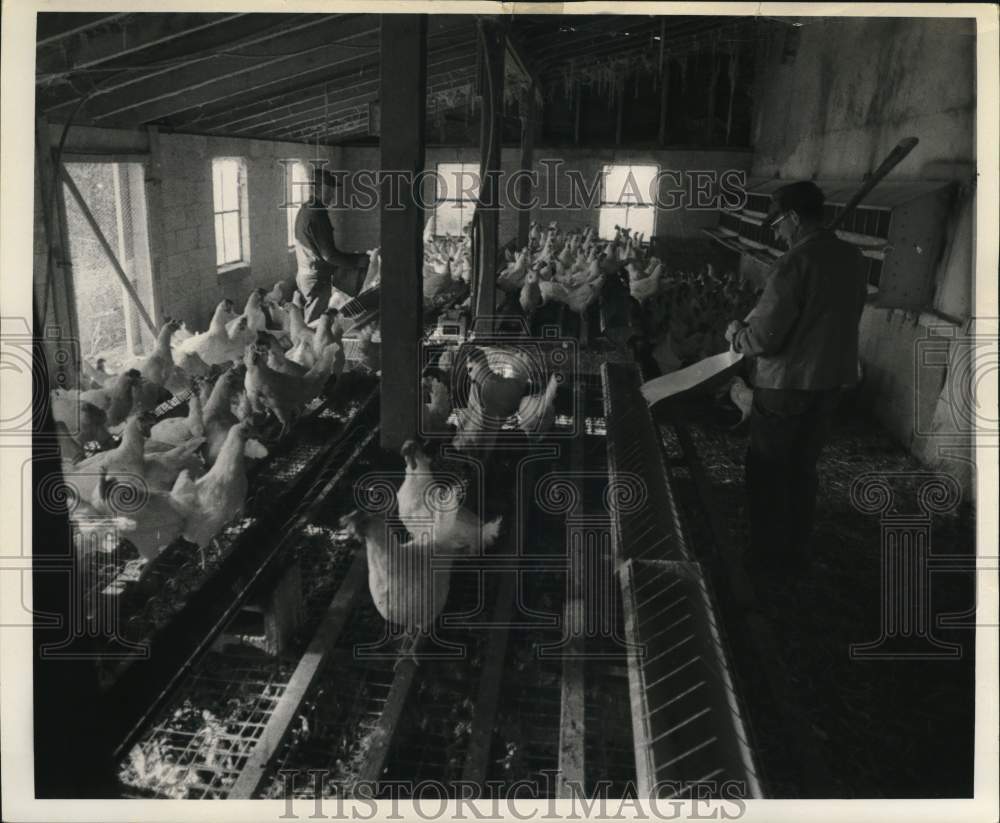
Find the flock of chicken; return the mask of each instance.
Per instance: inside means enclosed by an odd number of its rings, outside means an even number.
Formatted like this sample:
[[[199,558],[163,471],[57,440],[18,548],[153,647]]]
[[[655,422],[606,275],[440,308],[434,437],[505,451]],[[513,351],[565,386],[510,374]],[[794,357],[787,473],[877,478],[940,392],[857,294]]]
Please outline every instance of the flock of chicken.
[[[100,364],[85,364],[79,389],[51,391],[52,412],[63,457],[63,477],[73,502],[71,517],[78,534],[105,529],[110,516],[120,535],[132,543],[147,562],[180,536],[203,552],[222,527],[242,513],[248,489],[247,462],[268,454],[258,438],[271,417],[278,423],[282,438],[305,408],[346,365],[338,308],[330,307],[312,328],[304,323],[301,308],[258,289],[251,293],[240,315],[228,299],[218,303],[208,329],[195,335],[172,319],[162,325],[151,353],[127,363],[119,374],[107,374]],[[174,405],[187,400],[188,414],[157,420],[153,413],[162,402],[172,400]]]
[[[347,298],[336,290],[327,310],[313,326],[306,325],[300,306],[282,299],[279,285],[269,293],[256,288],[238,315],[229,299],[218,303],[207,330],[194,334],[172,319],[162,325],[152,351],[109,375],[100,362],[83,364],[81,389],[52,391],[52,408],[63,456],[63,474],[75,503],[71,517],[80,534],[112,518],[118,530],[147,562],[179,537],[203,551],[223,526],[242,514],[248,489],[247,462],[268,454],[260,441],[263,422],[273,417],[283,437],[309,403],[346,368],[343,333],[350,325],[339,314]],[[725,322],[746,312],[755,296],[732,276],[672,274],[629,229],[618,229],[612,241],[600,241],[592,229],[562,232],[554,222],[544,229],[532,223],[529,244],[516,254],[510,252],[496,282],[529,315],[547,303],[560,303],[582,316],[598,298],[607,277],[619,277],[640,306],[647,335],[657,344],[654,353],[666,370],[719,349]],[[558,373],[541,376],[517,347],[468,347],[459,382],[452,348],[423,377],[428,399],[422,410],[422,432],[444,438],[460,451],[490,449],[500,428],[513,424],[533,442],[554,426]],[[410,573],[429,564],[431,545],[457,550],[488,545],[498,537],[499,520],[483,525],[474,514],[457,505],[429,509],[433,479],[428,456],[412,441],[402,449],[407,474],[398,494],[399,517],[413,537],[404,547]],[[432,592],[394,582],[386,553],[384,523],[376,516],[354,513],[343,524],[367,545],[373,598],[384,618],[408,627],[426,627],[443,606],[448,587]],[[468,296],[471,267],[470,237],[425,237],[423,295],[426,309],[441,309]],[[163,402],[187,397],[188,415],[158,420],[151,414]],[[379,287],[381,261],[379,249],[372,249],[364,289]],[[372,341],[378,323],[371,319],[357,337],[362,350]],[[467,400],[453,409],[458,382],[467,384]],[[362,355],[359,361],[376,371],[378,364]],[[431,524],[434,543],[424,539]]]
[[[554,221],[544,232],[537,223],[531,223],[528,245],[515,254],[507,250],[507,266],[497,274],[497,287],[509,293],[517,293],[521,310],[529,317],[542,306],[551,303],[563,304],[581,317],[598,299],[606,277],[616,273],[626,264],[637,262],[641,253],[641,237],[632,237],[628,231],[619,229],[614,239],[606,242],[598,240],[592,227],[581,232],[560,230]],[[647,266],[651,273],[660,263],[652,259]]]
[[[471,272],[471,238],[468,233],[458,236],[435,237],[431,232],[432,221],[428,220],[424,235],[423,278],[423,302],[425,311],[436,311],[461,301],[469,296]]]

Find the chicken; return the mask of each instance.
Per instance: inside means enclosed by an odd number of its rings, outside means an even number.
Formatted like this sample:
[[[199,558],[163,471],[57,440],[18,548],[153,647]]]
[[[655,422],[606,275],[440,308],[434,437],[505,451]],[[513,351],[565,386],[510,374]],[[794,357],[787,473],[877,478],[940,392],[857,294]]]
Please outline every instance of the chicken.
[[[479,457],[485,457],[492,449],[495,443],[497,434],[501,429],[503,422],[487,415],[482,408],[478,391],[470,391],[466,407],[455,409],[456,421],[456,433],[452,440],[452,447],[460,451],[467,452],[475,448]]]
[[[255,343],[258,333],[249,328],[249,319],[246,315],[242,315],[236,319],[234,324],[230,326],[227,358],[228,362],[240,362],[247,346]]]
[[[188,400],[189,409],[187,416],[183,418],[177,417],[167,418],[155,424],[152,428],[150,438],[163,443],[179,445],[197,437],[204,437],[204,420],[203,422],[201,400],[197,392],[192,392]]]
[[[148,356],[134,359],[124,365],[124,370],[135,369],[139,371],[144,379],[160,387],[165,387],[174,374],[176,367],[172,357],[171,342],[172,337],[180,328],[179,322],[168,318],[161,327],[157,335],[153,349]]]
[[[551,429],[555,419],[555,398],[559,382],[558,375],[552,374],[545,389],[544,393],[536,395],[527,395],[522,398],[516,414],[518,426],[531,440],[535,440]]]
[[[148,569],[148,561],[152,560],[165,548],[181,536],[185,518],[171,495],[167,492],[150,490],[138,502],[138,509],[135,504],[125,505],[120,512],[115,500],[119,498],[120,483],[103,471],[98,485],[99,509],[117,516],[116,523],[119,537],[125,539],[135,547],[145,562],[140,575]],[[120,499],[128,500],[127,496]]]
[[[750,416],[753,402],[753,390],[741,377],[737,376],[730,381],[728,392],[729,397],[740,412],[741,418],[735,426],[741,425]]]
[[[78,401],[89,403],[105,412],[107,416],[107,424],[110,429],[120,426],[133,411],[151,411],[156,407],[162,391],[156,386],[143,378],[139,370],[131,369],[116,376],[110,384],[102,388],[77,393]]]
[[[441,434],[449,431],[448,421],[452,409],[449,388],[442,379],[443,375],[439,373],[425,376],[424,381],[429,388],[431,402],[423,405],[422,429],[425,434]]]
[[[529,248],[525,247],[522,251],[518,253],[515,259],[505,270],[498,274],[497,279],[497,286],[507,290],[515,290],[521,288],[528,273],[529,254]]]
[[[76,500],[94,500],[98,480],[102,473],[123,483],[129,484],[140,495],[145,489],[144,441],[149,431],[149,418],[145,415],[134,415],[127,420],[120,444],[116,448],[100,452],[74,464],[63,463],[63,475],[67,485],[74,489]]]
[[[81,451],[91,443],[97,443],[101,448],[105,448],[111,440],[111,434],[107,427],[107,412],[91,403],[80,399],[79,392],[57,389],[50,392],[52,414],[57,426],[57,431],[61,431],[60,444],[67,437],[69,442],[64,443],[70,451]]]
[[[299,373],[303,374],[311,368],[315,363],[316,358],[313,345],[311,339],[303,336],[298,343],[297,343],[285,353],[285,361],[299,367]]]
[[[540,307],[544,302],[538,280],[537,272],[533,271],[529,271],[526,275],[520,291],[519,304],[526,315],[530,315]]]
[[[106,385],[112,377],[105,369],[106,361],[102,358],[98,358],[93,366],[86,358],[81,358],[81,375],[85,381],[89,381],[90,385],[84,386],[85,390],[89,388],[100,388]]]
[[[438,549],[435,543],[425,536],[400,543],[390,539],[385,516],[356,511],[341,518],[340,525],[351,537],[365,544],[368,569],[369,588],[375,608],[386,622],[406,631],[429,632],[446,605],[450,584],[450,554]]]
[[[267,364],[265,351],[255,346],[248,346],[245,357],[246,373],[244,385],[247,396],[254,411],[260,412],[268,408],[282,424],[281,436],[285,435],[303,407],[321,392],[335,367],[338,345],[330,344],[324,351],[313,367],[303,377],[296,377],[271,370]]]
[[[206,441],[204,451],[205,464],[211,468],[221,451],[229,431],[238,421],[232,410],[233,401],[237,394],[245,399],[245,395],[239,390],[244,377],[236,367],[231,367],[217,379],[208,397],[203,400],[203,412],[202,417]]]
[[[293,303],[289,303],[286,307],[289,320],[289,335],[293,346],[297,345],[306,337],[310,343],[315,331],[305,323],[304,316],[301,308]]]
[[[364,280],[360,291],[364,291],[370,288],[376,287],[380,285],[380,277],[381,261],[380,248],[376,248],[368,251],[369,261],[365,279]]]
[[[412,536],[417,539],[428,532],[436,545],[442,548],[468,548],[475,554],[493,544],[498,538],[502,517],[485,524],[472,512],[457,504],[457,490],[443,488],[435,482],[430,459],[414,440],[404,442],[401,452],[406,464],[405,479],[397,493],[399,518]]]
[[[657,264],[650,274],[641,273],[637,273],[634,267],[630,263],[629,272],[629,276],[630,292],[633,297],[641,302],[658,293],[660,278],[662,274],[662,264]]]
[[[181,472],[170,493],[174,504],[184,517],[182,536],[200,549],[204,566],[204,549],[224,526],[242,513],[248,489],[246,470],[246,451],[251,430],[248,423],[240,422],[230,428],[218,457],[211,469],[195,481],[187,470]]]
[[[286,352],[275,337],[268,335],[258,336],[257,343],[262,346],[266,346],[268,351],[268,366],[275,371],[294,376],[303,376],[312,364],[304,365],[296,360],[289,359],[289,355],[295,353],[296,357],[301,357],[301,347],[308,347],[311,353],[311,345],[306,341]]]
[[[243,313],[226,324],[227,332],[232,339],[236,331],[236,325],[240,316],[247,319],[246,328],[252,332],[265,331],[267,317],[261,305],[266,294],[264,289],[257,288],[251,292],[246,302]]]
[[[179,343],[174,350],[175,363],[185,369],[189,374],[193,373],[186,362],[191,355],[197,356],[203,363],[209,366],[227,363],[233,359],[230,355],[231,348],[230,335],[227,329],[227,322],[232,314],[232,302],[226,298],[217,305],[208,330],[199,334],[195,334]]]
[[[363,367],[372,372],[378,373],[381,367],[380,358],[380,347],[375,344],[374,335],[378,328],[376,324],[372,323],[357,331],[357,338],[359,357],[359,361]]]
[[[144,475],[148,486],[152,489],[170,490],[181,471],[187,471],[194,475],[199,475],[204,467],[204,462],[199,452],[200,448],[207,441],[203,435],[191,439],[166,451],[151,452],[147,449],[144,455]]]

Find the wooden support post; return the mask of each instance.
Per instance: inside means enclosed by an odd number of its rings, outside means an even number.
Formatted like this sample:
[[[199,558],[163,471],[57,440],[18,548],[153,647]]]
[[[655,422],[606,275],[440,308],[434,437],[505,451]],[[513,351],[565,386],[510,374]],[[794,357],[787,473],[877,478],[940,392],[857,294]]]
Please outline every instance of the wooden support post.
[[[660,90],[658,143],[661,147],[667,144],[667,118],[669,91],[670,69],[669,58],[665,50],[666,28],[666,17],[661,22],[660,41],[661,45],[660,54]]]
[[[502,21],[482,17],[479,22],[485,46],[482,58],[483,98],[480,138],[481,166],[483,177],[480,187],[480,204],[476,206],[479,234],[474,320],[473,327],[478,334],[490,334],[493,330],[492,319],[495,313],[496,295],[495,281],[499,246],[499,173],[501,162],[503,92],[504,84],[505,34]]]
[[[380,406],[382,448],[395,451],[416,434],[422,401],[418,342],[423,328],[422,307],[423,213],[412,185],[424,168],[425,158],[426,66],[427,16],[412,14],[386,14],[381,16],[381,56],[380,97],[381,109],[380,168],[385,175],[380,184],[381,219],[382,295],[391,295],[391,299],[380,300],[381,332],[381,357],[383,400]]]
[[[536,86],[533,81],[526,93],[522,105],[523,111],[522,120],[520,170],[529,173],[533,170],[533,155],[535,124],[537,113],[535,102]],[[531,213],[530,208],[524,208],[519,210],[518,221],[518,248],[523,249],[528,243],[530,229]],[[533,193],[533,187],[529,178],[523,176],[519,181],[518,200],[522,203],[527,203]]]
[[[616,115],[616,122],[615,143],[616,147],[622,146],[623,134],[626,78],[624,74],[617,80],[616,87],[617,102]]]
[[[713,144],[715,131],[715,119],[716,103],[717,83],[719,72],[719,60],[718,55],[714,47],[711,53],[711,66],[708,105],[708,110],[706,119],[705,136],[705,145],[710,146]]]
[[[155,319],[163,319],[165,312],[165,296],[167,292],[167,285],[164,281],[164,237],[159,228],[164,225],[165,211],[162,183],[163,178],[162,150],[158,126],[147,126],[149,153],[148,163],[144,167],[145,172],[144,185],[146,196],[147,222],[151,229],[148,233],[149,259],[149,269],[152,300],[151,311]]]
[[[52,386],[76,386],[78,381],[80,364],[75,358],[67,362],[56,362],[51,338],[47,337],[47,330],[58,329],[58,337],[67,340],[80,340],[75,307],[71,263],[66,245],[65,221],[63,211],[63,200],[58,190],[59,178],[54,166],[49,136],[49,126],[46,118],[40,117],[36,119],[36,196],[39,202],[46,243],[44,269],[37,257],[34,275],[34,301],[36,308],[36,335],[47,342],[43,345]]]
[[[575,146],[579,146],[581,142],[582,120],[582,84],[577,80],[574,85],[574,98],[573,103],[574,119],[573,142]]]
[[[138,295],[130,279],[127,275],[76,185],[67,171],[63,168],[61,172],[63,181],[76,203],[115,272],[119,278],[126,292],[133,302],[140,315],[155,338],[157,332],[157,328]]]

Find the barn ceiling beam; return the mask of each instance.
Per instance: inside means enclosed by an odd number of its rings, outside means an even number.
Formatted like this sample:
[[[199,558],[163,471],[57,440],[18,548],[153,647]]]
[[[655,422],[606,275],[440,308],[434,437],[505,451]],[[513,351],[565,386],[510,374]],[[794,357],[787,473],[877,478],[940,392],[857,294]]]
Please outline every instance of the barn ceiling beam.
[[[560,37],[556,35],[545,38],[536,38],[531,51],[540,67],[554,60],[568,59],[594,45],[602,45],[619,48],[624,43],[628,43],[635,38],[646,38],[647,32],[644,28],[647,23],[623,22],[618,18],[614,21],[609,21],[602,30],[582,36],[577,33]],[[626,35],[626,31],[636,33]]]
[[[544,67],[543,71],[552,71],[553,64],[577,58],[591,58],[597,56],[612,56],[617,53],[627,54],[650,49],[650,36],[654,34],[654,29],[626,36],[617,36],[611,39],[605,38],[590,45],[582,47],[567,46],[558,50],[551,50],[540,57],[540,62]],[[675,30],[668,29],[666,44],[679,43],[685,40],[700,36],[706,32],[717,28],[717,24],[707,24],[701,23]],[[657,48],[659,43],[655,41]]]
[[[137,52],[184,38],[186,46],[189,37],[198,32],[225,24],[232,24],[245,14],[201,14],[195,15],[177,14],[173,15],[153,15],[147,20],[134,16],[125,19],[117,26],[85,38],[74,38],[72,42],[59,42],[37,48],[36,83],[51,82],[68,74],[133,55]],[[232,40],[232,31],[227,29],[226,34]]]
[[[130,13],[103,14],[85,13],[61,13],[43,12],[38,15],[37,22],[38,37],[36,43],[37,47],[47,46],[62,40],[129,17]]]
[[[377,89],[378,79],[378,68],[377,61],[358,72],[336,75],[318,83],[300,84],[269,95],[266,99],[253,101],[243,106],[235,106],[229,103],[223,111],[194,119],[191,123],[208,130],[235,129],[240,132],[248,127],[272,120],[279,111],[297,114],[318,109],[327,99],[333,103]],[[475,51],[471,49],[456,54],[453,50],[443,49],[433,53],[440,59],[429,59],[428,70],[441,69],[434,76],[443,76],[449,66],[457,68],[473,65]],[[325,93],[328,88],[336,89],[329,96]]]
[[[295,15],[293,20],[260,32],[228,41],[203,53],[153,67],[148,71],[124,71],[103,79],[93,92],[85,110],[85,117],[106,116],[109,111],[126,110],[171,94],[182,94],[189,88],[212,81],[222,75],[234,75],[241,67],[246,71],[261,65],[265,60],[235,53],[245,48],[267,44],[269,48],[283,52],[271,58],[276,61],[299,55],[304,40],[312,47],[335,38],[329,29],[334,18],[328,15],[310,15],[303,18]],[[55,120],[64,112],[76,106],[81,94],[70,89],[59,98],[44,100],[45,111]],[[219,53],[224,45],[226,53]]]
[[[321,99],[316,107],[309,112],[274,119],[270,122],[256,127],[253,131],[254,136],[265,136],[276,131],[303,129],[311,130],[313,126],[326,120],[334,121],[359,104],[378,101],[378,89],[374,88],[363,94],[341,99],[334,105],[329,106]],[[442,79],[447,75],[438,75],[435,79],[442,81],[428,87],[429,94],[462,87],[472,80],[462,83],[448,82]],[[251,134],[251,129],[241,129],[234,132],[226,132],[237,134]],[[295,122],[282,124],[290,119]]]

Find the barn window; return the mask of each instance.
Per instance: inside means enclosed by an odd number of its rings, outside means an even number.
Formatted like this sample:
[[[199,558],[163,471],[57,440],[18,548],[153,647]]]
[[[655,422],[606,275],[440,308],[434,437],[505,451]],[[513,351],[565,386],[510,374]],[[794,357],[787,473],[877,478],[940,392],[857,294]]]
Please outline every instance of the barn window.
[[[461,235],[472,219],[479,190],[479,166],[475,163],[439,163],[436,167],[436,189],[433,232],[435,236]]]
[[[289,206],[286,210],[287,224],[287,241],[289,247],[293,247],[295,242],[294,233],[295,221],[300,206],[309,199],[311,181],[309,167],[300,160],[291,165],[291,183],[289,193]]]
[[[615,227],[631,228],[633,235],[641,233],[648,239],[654,233],[655,219],[655,192],[653,188],[658,172],[658,165],[612,165],[603,166],[602,193],[599,224],[599,236],[603,239],[612,239],[615,235]]]
[[[223,266],[249,261],[249,236],[245,161],[241,158],[214,158],[213,163],[213,196],[217,266]]]

